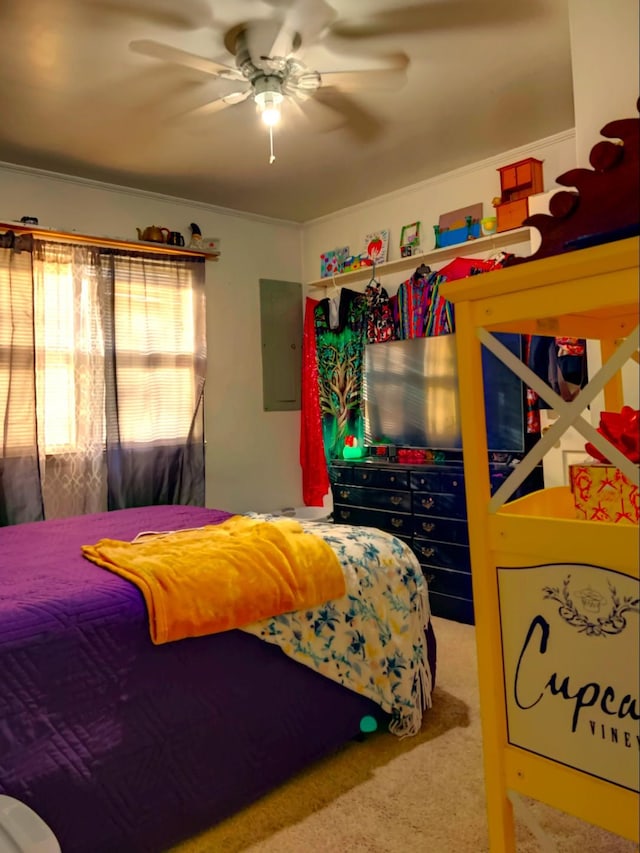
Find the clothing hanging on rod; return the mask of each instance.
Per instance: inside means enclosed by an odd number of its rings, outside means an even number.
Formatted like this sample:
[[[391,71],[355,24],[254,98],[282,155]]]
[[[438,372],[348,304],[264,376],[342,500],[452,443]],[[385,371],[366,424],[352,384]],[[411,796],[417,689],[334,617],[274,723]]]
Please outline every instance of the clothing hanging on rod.
[[[302,471],[302,486],[304,503],[308,506],[323,506],[324,496],[329,492],[329,482],[323,445],[323,439],[319,392],[319,378],[315,324],[315,310],[319,302],[307,296],[305,304],[302,350],[301,411],[300,446],[300,463]]]
[[[375,281],[369,283],[364,291],[368,301],[366,331],[366,339],[369,344],[396,340],[395,327],[391,300],[386,289]]]
[[[432,274],[418,275],[416,271],[410,278],[400,284],[396,296],[396,331],[398,339],[405,339],[425,336],[424,332],[428,310],[432,300]]]
[[[367,300],[364,294],[343,287],[339,301],[339,326],[335,329],[329,328],[329,298],[321,299],[314,308],[319,395],[324,449],[327,462],[336,457],[341,457],[346,435],[353,436],[362,444],[364,437],[364,429],[362,403],[362,369],[364,353]]]

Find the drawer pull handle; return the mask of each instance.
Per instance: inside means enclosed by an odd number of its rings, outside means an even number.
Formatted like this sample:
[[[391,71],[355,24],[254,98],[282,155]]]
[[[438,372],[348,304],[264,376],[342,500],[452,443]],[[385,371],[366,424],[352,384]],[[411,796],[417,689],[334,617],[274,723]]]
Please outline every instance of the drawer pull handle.
[[[396,528],[400,528],[403,527],[404,523],[403,519],[392,518],[391,521],[392,526]]]
[[[421,548],[421,553],[423,557],[430,558],[434,556],[435,550],[434,548],[423,548],[425,547]]]
[[[347,490],[342,489],[339,493],[341,498],[345,499],[349,497],[349,491]]]
[[[344,519],[348,519],[350,517],[351,513],[350,511],[345,510],[341,510],[339,514],[340,514],[340,517]]]
[[[369,479],[369,473],[365,472],[363,472],[361,476],[362,476],[362,480],[365,481]]]
[[[435,581],[436,577],[434,574],[429,574],[426,579],[428,585],[432,585]]]
[[[435,523],[428,522],[430,523],[423,522],[422,524],[422,528],[425,532],[429,533],[433,531],[435,527]]]
[[[421,504],[423,508],[429,509],[433,507],[435,502],[433,497],[430,497],[426,499],[422,499]]]
[[[390,478],[390,482],[392,483],[395,482],[395,476],[391,476]]]
[[[402,497],[397,495],[393,495],[390,499],[390,502],[395,506],[399,505],[402,501]]]

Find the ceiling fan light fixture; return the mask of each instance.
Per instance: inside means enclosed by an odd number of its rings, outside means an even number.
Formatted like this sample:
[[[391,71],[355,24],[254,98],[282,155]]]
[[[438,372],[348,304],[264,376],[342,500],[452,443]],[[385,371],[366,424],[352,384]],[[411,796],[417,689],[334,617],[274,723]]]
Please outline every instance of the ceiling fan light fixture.
[[[261,93],[255,95],[255,100],[258,105],[263,123],[268,126],[275,126],[280,120],[281,115],[279,106],[283,100],[282,94],[278,93]]]
[[[284,99],[281,88],[281,82],[277,77],[271,76],[267,76],[259,78],[253,82],[255,92],[254,99],[260,112],[263,123],[269,127],[272,127],[278,123],[280,119],[280,105]]]

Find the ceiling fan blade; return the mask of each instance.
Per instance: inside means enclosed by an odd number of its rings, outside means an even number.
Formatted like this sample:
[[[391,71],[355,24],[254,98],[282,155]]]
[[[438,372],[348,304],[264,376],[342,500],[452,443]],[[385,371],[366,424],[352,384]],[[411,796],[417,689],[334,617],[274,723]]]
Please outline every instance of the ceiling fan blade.
[[[364,109],[355,101],[336,87],[319,88],[311,100],[333,111],[344,118],[343,126],[360,142],[370,142],[379,136],[383,129],[383,123],[375,116]]]
[[[259,66],[262,58],[271,56],[271,49],[278,27],[278,22],[264,18],[243,23],[236,37],[235,49],[231,51],[237,56],[243,56],[243,49],[254,65]]]
[[[179,4],[172,0],[136,0],[132,4],[131,0],[89,0],[83,4],[82,12],[90,15],[94,12],[112,14],[145,21],[147,23],[160,24],[175,29],[191,30],[213,25],[214,21],[211,10],[206,0],[182,0]]]
[[[385,68],[354,70],[350,71],[335,71],[321,72],[321,87],[336,87],[344,91],[352,91],[364,88],[371,88],[391,90],[399,88],[405,84],[407,79],[406,72],[409,62],[408,56],[404,54],[398,54],[391,58],[390,66]]]
[[[302,118],[314,132],[321,133],[331,132],[347,124],[347,117],[342,113],[324,104],[314,96],[305,98],[292,97],[288,98],[285,105],[286,112],[293,111],[297,117]]]
[[[224,79],[235,80],[244,80],[245,78],[239,70],[212,60],[156,41],[143,39],[131,41],[128,45],[132,51],[147,56],[183,66]]]
[[[244,91],[231,93],[188,112],[189,117],[200,118],[207,117],[216,113],[228,107],[242,102],[248,99],[252,93],[251,89]]]
[[[322,0],[295,0],[286,11],[279,27],[265,55],[273,57],[286,57],[301,47],[315,42],[337,17],[336,11],[327,3]]]
[[[527,21],[536,15],[535,4],[524,4],[514,3],[510,0],[491,0],[482,4],[474,0],[429,0],[429,2],[407,6],[369,14],[356,15],[349,17],[345,16],[330,27],[330,34],[341,39],[361,39],[379,36],[400,35],[408,35],[424,31],[434,32],[455,29],[503,25],[507,22]]]

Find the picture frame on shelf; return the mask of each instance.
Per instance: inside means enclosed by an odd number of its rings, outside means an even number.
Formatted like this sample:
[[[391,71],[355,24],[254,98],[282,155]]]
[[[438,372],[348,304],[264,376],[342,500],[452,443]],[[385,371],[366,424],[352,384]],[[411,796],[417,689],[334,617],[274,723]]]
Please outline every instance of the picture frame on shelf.
[[[438,223],[434,228],[436,239],[435,249],[458,244],[481,237],[480,221],[483,215],[483,204],[479,202],[441,214]]]
[[[322,253],[320,257],[321,265],[321,278],[330,277],[343,271],[345,263],[349,255],[349,251],[348,247],[340,247]]]
[[[386,262],[388,255],[389,233],[389,229],[383,229],[378,231],[372,232],[365,236],[364,245],[364,254],[373,262],[377,264]]]
[[[400,247],[402,256],[409,256],[414,253],[420,243],[420,220],[403,226],[401,230]],[[407,248],[411,249],[411,251],[407,253],[402,253],[402,249]]]

